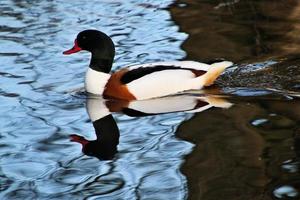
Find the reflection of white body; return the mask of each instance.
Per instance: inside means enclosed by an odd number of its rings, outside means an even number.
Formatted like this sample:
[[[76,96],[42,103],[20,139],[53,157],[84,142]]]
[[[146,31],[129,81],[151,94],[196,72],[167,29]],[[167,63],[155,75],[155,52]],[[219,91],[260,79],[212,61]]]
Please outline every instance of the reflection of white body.
[[[111,113],[107,107],[105,103],[106,100],[101,97],[94,96],[87,98],[87,111],[92,122],[97,121],[95,120],[100,119],[110,114]]]
[[[225,108],[229,108],[232,104],[225,100],[219,97],[207,96],[202,96],[180,95],[175,96],[171,96],[160,98],[145,100],[128,102],[124,108],[128,108],[135,111],[151,115],[152,114],[159,114],[175,112],[182,112],[182,111],[194,113],[195,112],[200,112],[213,107]],[[100,97],[92,97],[87,99],[87,110],[91,120],[94,121],[112,113],[109,108],[106,103],[108,101]]]

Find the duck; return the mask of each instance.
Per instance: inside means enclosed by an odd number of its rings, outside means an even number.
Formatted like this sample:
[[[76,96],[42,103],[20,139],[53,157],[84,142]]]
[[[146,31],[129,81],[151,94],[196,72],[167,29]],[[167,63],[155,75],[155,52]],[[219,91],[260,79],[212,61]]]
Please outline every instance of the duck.
[[[112,73],[111,72],[115,54],[115,46],[111,38],[101,31],[89,29],[79,32],[74,42],[74,46],[70,49],[63,52],[64,56],[76,53],[83,50],[87,51],[91,53],[90,63],[85,75],[85,90],[89,93],[96,95],[102,96],[107,99],[120,99],[128,101],[151,99],[175,94],[190,90],[198,90],[211,85],[225,69],[234,64],[229,61],[222,61],[209,64],[193,61],[170,61],[150,63],[134,65],[130,65]]]

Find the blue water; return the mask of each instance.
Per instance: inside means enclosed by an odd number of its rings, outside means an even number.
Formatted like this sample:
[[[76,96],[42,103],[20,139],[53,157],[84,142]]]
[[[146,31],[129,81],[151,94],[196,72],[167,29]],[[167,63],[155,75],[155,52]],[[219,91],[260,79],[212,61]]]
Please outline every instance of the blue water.
[[[0,28],[1,54],[0,83],[1,118],[0,122],[1,138],[0,143],[1,165],[0,170],[1,178],[0,199],[72,199],[141,199],[182,199],[187,195],[186,180],[179,170],[183,157],[192,150],[192,144],[175,138],[174,133],[178,125],[192,115],[181,113],[138,118],[128,117],[118,113],[114,116],[118,124],[121,136],[117,154],[112,161],[103,161],[84,155],[79,144],[70,141],[70,135],[75,133],[90,139],[95,138],[94,130],[85,109],[85,95],[76,95],[76,90],[82,88],[84,75],[89,59],[89,53],[81,53],[74,56],[63,56],[62,51],[71,47],[78,32],[87,29],[96,29],[104,31],[111,36],[116,45],[117,50],[114,69],[119,69],[122,65],[167,60],[175,60],[183,58],[186,54],[179,47],[187,35],[178,31],[178,27],[170,20],[170,15],[165,9],[172,1],[76,1],[18,1],[9,0],[0,2]]]

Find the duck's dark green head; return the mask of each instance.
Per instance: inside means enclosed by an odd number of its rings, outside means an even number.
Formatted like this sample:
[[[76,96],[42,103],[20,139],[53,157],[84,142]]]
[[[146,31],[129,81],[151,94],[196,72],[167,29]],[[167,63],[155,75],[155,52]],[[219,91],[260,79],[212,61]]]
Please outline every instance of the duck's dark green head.
[[[84,30],[78,34],[74,42],[74,46],[70,49],[66,51],[63,52],[63,54],[67,55],[75,53],[84,50],[88,51],[92,53],[91,64],[90,62],[90,67],[98,71],[109,72],[111,68],[115,53],[115,48],[111,38],[104,33],[100,31],[94,30]]]

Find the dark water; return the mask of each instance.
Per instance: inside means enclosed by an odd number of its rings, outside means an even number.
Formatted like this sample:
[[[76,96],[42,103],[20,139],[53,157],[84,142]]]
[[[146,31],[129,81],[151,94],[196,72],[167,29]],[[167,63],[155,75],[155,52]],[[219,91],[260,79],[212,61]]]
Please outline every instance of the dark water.
[[[0,2],[0,76],[1,137],[0,144],[0,199],[193,199],[299,199],[300,180],[299,173],[299,122],[300,118],[299,95],[299,48],[297,35],[299,27],[297,2],[235,1],[224,5],[214,1],[192,1],[175,3],[171,1],[58,1],[21,1],[5,0]],[[69,140],[71,135],[76,134],[90,140],[96,139],[95,131],[86,112],[86,96],[76,91],[81,88],[89,56],[86,52],[65,58],[60,52],[69,48],[78,32],[88,28],[99,29],[111,35],[117,49],[114,70],[128,64],[181,59],[207,60],[221,57],[233,60],[237,65],[228,70],[219,81],[220,88],[208,91],[209,95],[214,94],[225,96],[234,105],[228,109],[213,108],[197,114],[182,112],[142,117],[130,117],[121,113],[114,114],[120,133],[116,154],[109,160],[102,161],[92,156],[83,155],[81,145]]]
[[[300,84],[300,62],[299,11],[300,5],[298,1],[204,1],[182,0],[174,4],[170,10],[175,23],[180,26],[180,30],[189,34],[182,47],[187,53],[187,58],[192,59],[209,60],[213,58],[226,58],[235,61],[237,65],[228,69],[218,82],[224,92],[231,95],[239,95],[229,99],[236,104],[229,109],[211,109],[196,115],[190,120],[182,123],[177,131],[177,137],[196,144],[193,150],[186,158],[181,170],[187,178],[189,199],[241,199],[300,199],[299,149],[300,113],[299,100]],[[212,93],[220,94],[220,91],[213,89]]]

